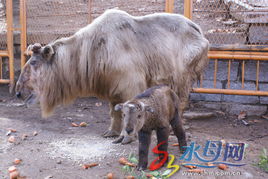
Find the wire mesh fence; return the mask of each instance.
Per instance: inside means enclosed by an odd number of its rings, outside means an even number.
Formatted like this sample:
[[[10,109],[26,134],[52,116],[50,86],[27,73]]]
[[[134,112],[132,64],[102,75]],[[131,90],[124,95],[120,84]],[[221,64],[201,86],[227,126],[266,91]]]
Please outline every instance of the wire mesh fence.
[[[212,45],[236,44],[251,45],[268,45],[268,0],[203,0],[193,0],[193,20],[199,24],[202,28],[206,36]]]
[[[10,93],[13,89],[14,85],[14,65],[13,44],[13,24],[12,5],[12,1],[4,0],[0,0],[0,83],[8,83],[10,86]]]
[[[38,0],[40,1],[32,0],[26,0],[27,18],[27,40],[28,44],[38,42],[42,44],[46,44],[55,39],[61,37],[68,36],[74,33],[78,29],[84,26],[88,23],[89,12],[88,9],[87,1],[81,0]]]
[[[0,0],[0,50],[6,50],[7,46],[7,32],[6,15],[6,0]]]
[[[133,15],[143,15],[155,12],[163,12],[165,7],[165,0],[144,0],[136,1],[114,0],[109,1],[105,0],[38,0],[40,1],[32,0],[26,0],[27,22],[27,44],[38,42],[42,44],[46,44],[58,38],[71,35],[79,29],[87,25],[90,21],[90,16],[94,19],[103,13],[105,10],[117,7],[128,12]]]
[[[200,25],[211,45],[209,56],[215,60],[211,60],[208,68],[204,75],[203,80],[200,86],[196,86],[195,92],[227,94],[260,95],[268,95],[267,88],[268,90],[268,74],[266,69],[268,65],[267,59],[268,51],[268,0],[193,0],[192,15],[192,19]]]

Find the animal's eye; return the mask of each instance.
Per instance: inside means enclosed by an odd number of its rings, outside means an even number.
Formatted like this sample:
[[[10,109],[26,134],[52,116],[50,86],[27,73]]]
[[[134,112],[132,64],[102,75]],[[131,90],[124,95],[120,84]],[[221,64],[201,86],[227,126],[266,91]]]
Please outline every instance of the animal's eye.
[[[138,115],[138,118],[141,118],[141,115]]]
[[[122,114],[123,117],[125,117],[125,114]]]

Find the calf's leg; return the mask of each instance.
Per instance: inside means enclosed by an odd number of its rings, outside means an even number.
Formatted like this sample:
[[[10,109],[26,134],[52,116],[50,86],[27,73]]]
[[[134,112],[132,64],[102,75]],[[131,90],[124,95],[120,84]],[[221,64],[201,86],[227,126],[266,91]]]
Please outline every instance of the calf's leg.
[[[158,144],[163,143],[159,146],[158,147],[158,151],[160,152],[159,155],[159,161],[163,160],[164,157],[166,152],[167,152],[168,146],[168,139],[170,131],[169,126],[167,127],[159,128],[158,127],[156,131],[157,137],[157,142]],[[165,163],[168,162],[168,158],[165,162]]]
[[[179,118],[179,114],[177,109],[176,109],[174,118],[172,119],[170,123],[174,132],[174,133],[176,136],[178,140],[179,146],[181,152],[184,152],[186,148],[185,148],[187,145],[185,132],[182,125],[182,121]]]
[[[148,161],[148,156],[149,148],[151,140],[151,132],[143,131],[139,131],[138,135],[139,141],[139,155],[138,170],[145,170],[147,169]]]

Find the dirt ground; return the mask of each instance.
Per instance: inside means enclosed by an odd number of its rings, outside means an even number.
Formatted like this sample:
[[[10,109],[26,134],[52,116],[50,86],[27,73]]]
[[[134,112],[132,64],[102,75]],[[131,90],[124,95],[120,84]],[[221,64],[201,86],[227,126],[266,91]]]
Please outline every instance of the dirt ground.
[[[119,157],[128,157],[129,153],[134,153],[137,157],[138,147],[137,141],[128,145],[112,144],[113,139],[105,139],[101,137],[102,133],[108,128],[110,122],[109,118],[107,102],[99,100],[95,98],[85,98],[76,100],[74,103],[66,107],[59,107],[53,116],[46,119],[41,118],[39,107],[26,108],[22,102],[9,95],[7,86],[0,86],[0,178],[8,178],[8,168],[13,165],[15,157],[23,160],[17,167],[22,176],[26,176],[29,179],[42,179],[50,177],[54,179],[92,179],[105,178],[108,172],[114,173],[116,178],[123,179],[125,175],[120,164],[118,162]],[[188,120],[185,125],[187,135],[188,145],[191,141],[203,145],[208,140],[224,140],[228,142],[242,142],[248,144],[242,162],[247,165],[240,167],[230,167],[225,171],[233,171],[238,172],[242,175],[234,176],[229,176],[225,175],[220,178],[268,178],[268,173],[266,173],[254,165],[258,162],[258,158],[263,147],[268,148],[268,121],[259,117],[252,117],[245,119],[252,124],[248,126],[236,122],[236,116],[226,116],[222,112],[205,109],[195,108],[195,111],[202,110],[214,112],[216,116],[208,119]],[[184,176],[184,172],[189,169],[181,166],[183,161],[178,160],[181,155],[176,147],[170,145],[177,142],[174,136],[170,136],[169,141],[169,153],[175,155],[176,159],[175,164],[181,165],[180,170],[170,178],[219,178],[219,176],[213,176],[222,171],[217,168],[203,169],[208,172],[214,172],[214,174],[203,176]],[[7,134],[9,127],[18,131],[10,134],[15,137],[15,143],[9,143]],[[95,162],[100,165],[86,170],[80,165]],[[72,122],[78,123],[83,122],[89,123],[87,127],[71,127]],[[155,157],[150,148],[149,162],[153,161]],[[153,136],[151,148],[155,147],[156,141],[155,136]],[[26,140],[21,139],[23,134],[28,134]],[[35,131],[39,134],[32,136]]]

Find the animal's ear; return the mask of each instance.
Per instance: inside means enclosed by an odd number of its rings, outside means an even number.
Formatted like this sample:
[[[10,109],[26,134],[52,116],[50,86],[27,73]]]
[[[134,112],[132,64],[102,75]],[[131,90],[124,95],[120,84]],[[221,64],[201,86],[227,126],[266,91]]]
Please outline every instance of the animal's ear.
[[[43,48],[42,53],[43,57],[47,60],[50,60],[53,54],[54,54],[54,50],[52,46],[53,45],[47,45]]]
[[[145,111],[147,111],[151,113],[154,113],[155,112],[153,108],[150,106],[145,106]]]
[[[118,103],[120,104],[115,105],[114,110],[117,111],[121,111],[123,107],[123,103]]]
[[[33,44],[35,45],[29,45],[27,49],[27,51],[32,51],[34,53],[39,53],[41,48],[41,44],[37,43]]]

